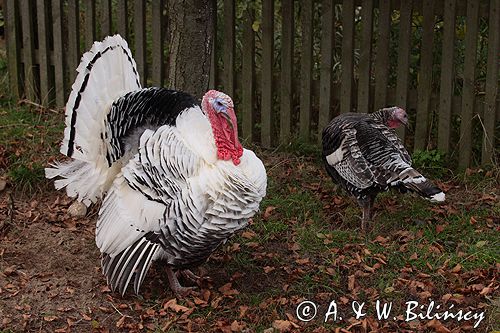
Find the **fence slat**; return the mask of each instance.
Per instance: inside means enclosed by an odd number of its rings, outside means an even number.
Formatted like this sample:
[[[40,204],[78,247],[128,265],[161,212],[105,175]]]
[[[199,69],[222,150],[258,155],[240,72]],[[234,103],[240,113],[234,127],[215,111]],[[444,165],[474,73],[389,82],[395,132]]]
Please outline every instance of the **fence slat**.
[[[48,106],[52,99],[50,94],[53,84],[51,79],[50,60],[49,30],[48,11],[49,7],[45,5],[45,0],[36,0],[37,10],[38,38],[38,59],[40,71],[40,100],[42,105]]]
[[[373,6],[374,8],[373,0],[364,0],[361,9],[361,22],[362,26],[361,39],[359,65],[359,72],[358,93],[357,110],[358,112],[367,113],[370,109],[370,88],[372,73],[371,75],[372,47],[373,21]]]
[[[300,5],[302,37],[302,41],[300,65],[301,66],[300,85],[300,125],[299,134],[302,139],[309,140],[310,136],[311,113],[312,91],[311,87],[312,81],[312,41],[313,23],[312,19],[313,15],[313,1],[302,1]]]
[[[353,56],[354,46],[354,1],[348,0],[343,0],[342,11],[342,25],[343,29],[342,48],[342,68],[341,79],[342,83],[341,86],[340,109],[340,113],[352,112],[353,75],[354,55]]]
[[[54,48],[53,53],[54,76],[55,90],[56,106],[63,106],[65,103],[66,97],[66,78],[65,69],[66,60],[63,43],[63,13],[62,0],[52,0],[52,28]]]
[[[164,62],[163,43],[164,39],[163,28],[163,11],[164,5],[163,0],[157,0],[152,2],[152,23],[151,27],[152,35],[152,86],[162,86],[164,78]]]
[[[234,75],[234,63],[235,41],[235,0],[224,0],[224,35],[223,48],[224,78],[223,80],[224,92],[233,98],[235,98],[234,93],[235,78]]]
[[[408,95],[410,60],[410,53],[412,14],[413,1],[409,0],[407,1],[401,1],[400,14],[400,32],[398,46],[397,84],[396,89],[396,105],[405,109],[408,110]],[[405,137],[406,131],[404,127],[399,127],[396,132],[403,142],[405,141]]]
[[[498,57],[500,50],[500,0],[490,0],[490,7],[488,49],[487,71],[486,82],[485,108],[484,115],[484,131],[482,149],[482,164],[485,165],[493,162],[495,142],[495,116],[498,111],[496,102],[498,98],[499,91],[498,84],[498,69],[499,71]]]
[[[101,0],[101,14],[100,18],[101,28],[101,39],[112,34],[112,27],[111,4],[111,0]],[[153,1],[153,3],[155,2],[157,1]]]
[[[318,120],[317,142],[321,143],[322,139],[322,131],[327,125],[330,119],[332,98],[331,94],[332,88],[332,74],[334,34],[334,14],[333,16],[334,6],[333,1],[329,0],[322,0],[321,39],[321,50],[320,85],[319,115]]]
[[[432,82],[432,74],[433,52],[435,19],[434,12],[434,0],[423,0],[423,29],[421,47],[421,63],[419,75],[418,96],[417,113],[414,146],[414,150],[424,150],[427,144],[428,122],[428,117],[431,106]]]
[[[147,82],[147,78],[146,37],[146,4],[145,0],[136,0],[134,6],[134,32],[135,38],[134,42],[135,48],[134,57],[136,61],[137,65],[138,73],[140,77],[141,86],[145,86]]]
[[[374,110],[377,110],[386,106],[387,106],[388,73],[390,64],[389,59],[389,51],[391,16],[391,0],[379,0],[379,7],[380,12],[379,19],[379,33],[377,45],[375,77]]]
[[[6,16],[5,18],[7,43],[6,42],[7,52],[7,63],[9,75],[9,83],[10,91],[16,99],[19,99],[22,94],[22,89],[20,80],[21,56],[20,51],[18,48],[18,42],[20,39],[20,26],[18,2],[17,0],[6,0],[5,3],[6,8],[4,8]]]
[[[263,0],[262,13],[262,78],[261,117],[261,143],[263,147],[271,147],[273,139],[273,88],[272,84],[273,78],[273,68],[274,28],[273,24],[274,10],[274,0]]]
[[[240,112],[242,113],[242,137],[249,142],[253,142],[253,116],[254,106],[253,102],[255,97],[254,89],[255,90],[254,72],[255,58],[255,41],[254,32],[252,26],[254,19],[254,9],[249,6],[246,11],[244,17],[242,55],[242,100]]]
[[[76,77],[77,72],[76,71],[80,58],[80,48],[79,19],[79,0],[69,0],[68,5],[68,47],[67,51],[68,59],[67,63],[68,65],[68,77],[70,86],[72,85]]]
[[[84,25],[85,33],[84,37],[86,50],[90,49],[96,39],[96,27],[95,16],[96,12],[95,7],[95,0],[87,0],[84,2],[85,6],[85,18]]]
[[[475,1],[467,1],[466,29],[465,42],[465,53],[463,79],[462,102],[460,130],[459,151],[459,168],[467,168],[470,164],[472,145],[472,128],[471,123],[474,110],[475,90],[475,76],[477,41],[479,9],[479,4]]]
[[[120,3],[121,4],[117,6],[117,32],[123,37],[127,40],[128,40],[129,33],[128,24],[128,0],[121,0]]]
[[[282,0],[282,37],[281,60],[280,102],[280,143],[285,143],[290,139],[291,131],[291,118],[293,110],[293,63],[294,41],[294,0]]]
[[[446,0],[444,6],[443,39],[442,51],[441,72],[439,112],[438,135],[438,149],[448,154],[450,143],[450,128],[452,104],[454,71],[453,61],[454,53],[456,5],[456,0]]]
[[[32,3],[30,0],[21,1],[21,16],[22,20],[23,42],[23,51],[24,73],[24,93],[26,98],[31,101],[37,101],[37,91],[35,77],[35,64],[34,54],[35,50],[34,41],[35,39],[33,21],[31,16],[32,10]]]

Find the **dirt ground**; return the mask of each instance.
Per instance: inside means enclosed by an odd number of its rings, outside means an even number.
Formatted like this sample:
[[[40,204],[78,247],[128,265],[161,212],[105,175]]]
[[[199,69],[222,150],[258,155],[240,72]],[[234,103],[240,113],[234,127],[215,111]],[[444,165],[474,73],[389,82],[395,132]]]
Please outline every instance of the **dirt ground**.
[[[72,201],[61,191],[56,193],[49,181],[31,197],[20,196],[9,186],[0,193],[0,333],[25,332],[252,332],[331,332],[490,332],[498,324],[500,299],[498,295],[500,263],[492,263],[487,267],[466,269],[459,265],[447,266],[447,261],[440,267],[435,263],[448,253],[445,247],[456,247],[459,256],[464,245],[442,234],[442,239],[415,241],[421,231],[414,234],[405,229],[414,219],[405,212],[405,219],[378,231],[378,235],[368,242],[350,234],[357,232],[356,226],[342,225],[339,217],[352,205],[319,185],[325,176],[312,163],[296,169],[296,160],[283,159],[272,165],[280,165],[280,169],[268,168],[272,178],[301,179],[296,173],[300,172],[317,180],[308,193],[316,197],[333,219],[325,230],[309,221],[315,208],[309,206],[300,221],[309,225],[302,229],[295,216],[287,217],[285,211],[273,213],[272,200],[261,214],[268,225],[280,227],[279,222],[286,219],[290,228],[267,230],[267,234],[247,230],[240,235],[239,242],[231,242],[215,253],[196,273],[211,278],[200,283],[196,292],[186,299],[176,299],[170,290],[160,264],[154,264],[146,278],[139,297],[128,291],[124,297],[110,291],[100,270],[100,255],[93,239],[98,206],[92,207],[85,217],[71,217],[66,212]],[[351,318],[340,326],[323,324],[319,319],[310,324],[298,322],[294,315],[296,306],[308,295],[318,303],[336,299],[347,303],[361,295],[372,302],[382,294],[400,292],[394,288],[401,288],[400,299],[433,299],[454,301],[462,307],[488,313],[480,330],[456,321],[444,324],[434,320],[422,320],[414,324],[401,321],[378,323],[372,316],[360,322]],[[480,222],[473,219],[459,223],[474,224],[475,233],[500,229],[499,220],[492,209],[499,202],[495,195],[470,192],[466,186],[449,184],[448,189],[455,206],[435,207],[424,224],[434,223],[437,234],[446,228],[454,229],[453,223],[443,222],[463,207],[476,207],[477,212],[484,212]],[[405,263],[391,275],[394,280],[392,292],[374,278],[380,274],[393,250],[403,251]],[[297,237],[308,229],[315,230],[312,241],[320,239],[323,250],[300,254]],[[406,211],[405,203],[412,202],[407,195],[405,201],[397,202],[390,197],[379,199],[377,206],[378,212],[389,211],[393,214]],[[433,267],[418,269],[416,254],[408,246],[421,245],[436,253],[428,254]],[[305,197],[293,193],[293,188],[282,192],[283,198],[296,197],[298,201],[282,201],[282,205],[298,206]],[[330,245],[337,240],[326,232],[335,229],[344,237],[335,247]],[[478,250],[491,245],[492,241],[477,242]],[[332,258],[331,267],[325,267],[326,258]],[[278,197],[277,185],[270,183]],[[417,256],[427,255],[423,249]],[[241,255],[231,257],[232,251]],[[428,232],[434,228],[424,227]],[[455,231],[460,239],[460,230]]]

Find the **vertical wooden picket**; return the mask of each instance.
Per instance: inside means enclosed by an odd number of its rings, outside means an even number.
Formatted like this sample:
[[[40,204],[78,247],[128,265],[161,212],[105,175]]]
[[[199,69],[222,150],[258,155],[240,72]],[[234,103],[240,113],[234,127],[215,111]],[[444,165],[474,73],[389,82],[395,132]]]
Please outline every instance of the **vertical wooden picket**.
[[[361,9],[361,22],[362,26],[360,51],[359,70],[357,110],[358,112],[367,113],[370,111],[370,90],[372,73],[371,72],[372,50],[373,19],[373,11],[374,5],[373,0],[364,0]]]
[[[20,2],[21,8],[22,28],[23,34],[22,38],[23,44],[24,79],[24,92],[26,99],[33,101],[37,101],[37,85],[35,79],[35,59],[34,30],[33,21],[30,15],[33,7],[31,0],[26,0]]]
[[[319,111],[318,124],[318,131],[317,140],[320,144],[322,140],[322,131],[327,125],[330,120],[330,117],[332,101],[331,90],[332,92],[332,75],[334,35],[334,4],[332,0],[322,0],[322,16],[321,25],[322,29],[321,42],[320,89]]]
[[[274,26],[273,22],[274,14],[274,0],[263,0],[262,7],[262,78],[261,107],[261,142],[262,146],[267,148],[272,146],[273,140],[273,127],[274,123],[273,100],[273,87],[272,83],[273,79],[274,41]]]
[[[294,41],[294,0],[282,0],[282,34],[281,57],[281,70],[280,93],[280,143],[285,143],[290,139],[291,131],[291,120],[293,109],[293,72],[294,68],[293,63]]]
[[[410,60],[411,27],[412,21],[412,11],[413,1],[409,0],[407,1],[402,1],[400,9],[400,27],[398,47],[398,60],[397,71],[396,94],[396,105],[403,108],[408,111],[408,100]],[[406,132],[404,127],[398,127],[397,133],[404,143]]]
[[[303,1],[300,5],[302,37],[302,41],[300,67],[301,71],[300,80],[300,120],[299,133],[301,138],[305,140],[310,140],[311,109],[312,95],[311,83],[312,85],[312,43],[313,21],[313,1]]]
[[[90,49],[96,39],[96,26],[95,17],[96,13],[95,2],[94,0],[84,0],[85,10],[85,14],[84,18],[85,18],[84,26],[85,32],[84,30],[85,49],[88,50]]]
[[[342,31],[343,35],[342,42],[342,61],[341,86],[340,109],[340,113],[352,112],[353,77],[354,55],[354,12],[355,10],[354,1],[348,0],[343,0],[342,11]]]
[[[444,6],[443,39],[442,50],[441,73],[439,108],[438,141],[438,149],[445,153],[449,153],[450,143],[450,128],[453,93],[454,66],[453,65],[455,33],[456,4],[456,0],[446,0]]]
[[[100,34],[102,40],[103,39],[107,36],[111,35],[112,31],[111,0],[101,0],[101,15],[100,20],[101,30]]]
[[[427,145],[428,123],[432,90],[432,73],[433,55],[434,33],[435,20],[434,11],[434,0],[423,0],[423,32],[420,50],[421,52],[421,62],[419,75],[417,111],[414,146],[414,150],[421,150],[425,149]]]
[[[459,168],[465,168],[469,167],[472,153],[472,118],[474,110],[475,98],[475,74],[477,50],[477,38],[479,18],[479,4],[475,1],[467,1],[467,8],[465,46],[465,53],[463,79],[462,102],[460,129],[459,152]]]
[[[151,71],[152,85],[155,86],[162,86],[164,79],[164,61],[163,44],[164,40],[163,23],[163,13],[164,5],[163,0],[157,0],[152,2],[152,21],[151,25],[152,37],[152,73]]]
[[[233,98],[235,98],[234,94],[235,90],[234,87],[235,83],[234,68],[235,37],[235,0],[224,0],[224,30],[223,37],[224,35],[223,48],[224,78],[223,79],[224,92]]]
[[[388,76],[390,63],[389,62],[389,51],[391,16],[391,0],[379,0],[379,25],[378,27],[379,33],[376,52],[375,75],[374,111],[387,106]]]
[[[244,15],[243,29],[242,58],[242,99],[240,111],[242,114],[242,129],[241,134],[244,139],[253,142],[253,115],[254,109],[255,87],[254,71],[255,61],[255,40],[253,26],[255,12],[253,8],[248,6]]]
[[[41,105],[48,106],[52,99],[50,94],[53,84],[50,65],[50,54],[49,35],[50,31],[49,26],[49,15],[48,11],[49,7],[46,5],[44,0],[36,0],[38,32],[38,60],[40,72],[40,101]]]
[[[146,0],[136,0],[134,7],[134,36],[135,34],[134,42],[135,48],[134,57],[136,61],[137,65],[138,72],[140,79],[141,85],[145,86],[147,82],[147,63],[146,50],[147,52],[146,43]]]
[[[498,80],[500,44],[500,0],[490,0],[489,21],[488,55],[487,68],[485,104],[484,119],[484,131],[482,147],[482,158],[481,160],[483,165],[493,163],[495,144],[495,123],[500,119],[494,119],[498,110],[497,102],[499,95]]]
[[[68,75],[69,85],[72,85],[76,77],[77,72],[76,72],[80,59],[80,35],[79,12],[79,0],[69,0],[68,5],[68,11],[67,15],[68,19],[68,28],[67,53],[63,53],[67,55]]]
[[[129,32],[128,21],[128,0],[121,0],[120,3],[117,8],[117,27],[116,31],[124,38],[128,41]]]
[[[20,40],[20,23],[18,19],[19,15],[19,4],[17,0],[6,0],[4,3],[5,7],[4,10],[6,22],[6,33],[7,41],[6,45],[7,49],[7,63],[9,75],[9,85],[11,94],[18,100],[22,94],[21,79],[20,81],[21,71],[21,51],[18,45],[18,41]]]
[[[54,76],[56,104],[58,106],[63,106],[66,101],[66,75],[65,71],[66,65],[66,60],[67,60],[63,42],[63,11],[62,0],[52,0],[52,27],[54,48],[53,51]]]

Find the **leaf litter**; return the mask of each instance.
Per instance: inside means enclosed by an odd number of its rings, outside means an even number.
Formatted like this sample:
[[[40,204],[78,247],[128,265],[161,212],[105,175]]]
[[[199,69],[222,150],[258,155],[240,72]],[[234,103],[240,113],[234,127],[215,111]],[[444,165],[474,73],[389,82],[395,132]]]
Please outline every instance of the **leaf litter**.
[[[199,270],[205,278],[189,296],[178,300],[172,293],[161,265],[153,265],[138,297],[129,292],[123,297],[110,291],[100,271],[99,252],[94,243],[95,207],[83,217],[73,217],[66,212],[73,202],[59,192],[48,190],[35,198],[15,197],[13,213],[10,187],[0,193],[0,220],[12,218],[12,225],[1,232],[0,259],[0,329],[30,332],[147,332],[151,331],[224,332],[439,332],[487,331],[499,326],[498,310],[494,310],[495,299],[499,298],[499,278],[500,265],[489,249],[494,243],[494,239],[478,238],[471,244],[460,244],[460,229],[455,227],[456,222],[466,224],[477,234],[499,231],[498,202],[498,195],[493,191],[464,195],[467,190],[461,183],[441,182],[450,191],[447,203],[442,206],[425,206],[431,217],[422,216],[423,225],[391,224],[379,223],[368,236],[359,232],[359,219],[347,211],[356,204],[333,186],[314,159],[293,156],[289,154],[264,155],[273,183],[269,193],[269,201],[263,203],[262,216],[256,216],[249,227],[217,251]],[[484,311],[487,317],[476,331],[472,323],[453,320],[421,319],[407,321],[402,314],[408,300],[428,304],[431,299],[447,308],[450,304],[465,311]],[[302,215],[286,213],[283,203],[272,198],[305,193],[319,203],[320,216],[313,206]],[[380,199],[374,209],[380,214],[400,214],[406,211],[399,194]],[[308,322],[300,321],[296,314],[297,305],[308,300],[318,304],[318,317]],[[396,320],[379,320],[372,307],[377,300],[392,301]],[[334,300],[345,317],[341,320],[323,322],[328,304]],[[352,313],[352,302],[366,303],[366,316],[358,319]],[[264,228],[277,222],[286,225],[275,230]],[[458,239],[451,249],[443,240]],[[313,230],[311,238],[304,239],[304,232]],[[483,265],[475,264],[481,256],[485,257]],[[406,216],[403,221],[412,221],[411,216]],[[464,213],[464,207],[475,214]]]

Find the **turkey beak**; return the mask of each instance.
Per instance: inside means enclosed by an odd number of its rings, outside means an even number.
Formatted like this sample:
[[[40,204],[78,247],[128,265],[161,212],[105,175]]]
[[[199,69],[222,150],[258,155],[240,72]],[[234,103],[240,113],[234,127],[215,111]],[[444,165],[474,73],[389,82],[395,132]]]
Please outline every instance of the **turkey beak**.
[[[224,108],[220,110],[219,113],[220,114],[225,118],[232,130],[233,128],[233,124],[230,116],[226,108]]]

